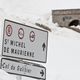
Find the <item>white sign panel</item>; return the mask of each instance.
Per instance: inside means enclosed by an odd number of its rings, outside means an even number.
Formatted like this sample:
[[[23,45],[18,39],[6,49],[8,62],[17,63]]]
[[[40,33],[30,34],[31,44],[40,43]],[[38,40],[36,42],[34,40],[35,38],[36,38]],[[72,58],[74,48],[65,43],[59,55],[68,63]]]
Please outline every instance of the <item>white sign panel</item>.
[[[5,20],[4,23],[4,29],[3,40],[3,44],[2,55],[4,56],[17,58],[30,60],[35,61],[42,62],[46,62],[47,58],[47,53],[48,37],[48,32],[40,29],[34,28],[30,26],[21,24],[13,21],[7,20]]]
[[[17,75],[25,76],[33,78],[45,80],[46,78],[46,71],[45,67],[37,65],[32,63],[26,62],[26,65],[25,63],[21,63],[17,61],[13,60],[6,59],[2,59],[1,61],[2,69],[9,73]]]

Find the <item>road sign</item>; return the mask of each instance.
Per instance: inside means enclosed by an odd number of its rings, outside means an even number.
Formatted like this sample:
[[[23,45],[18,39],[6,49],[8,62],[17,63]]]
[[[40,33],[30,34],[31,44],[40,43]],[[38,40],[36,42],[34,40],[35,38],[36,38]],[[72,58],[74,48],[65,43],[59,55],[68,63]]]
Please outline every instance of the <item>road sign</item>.
[[[30,40],[31,42],[35,41],[35,34],[33,30],[32,32],[31,30],[30,34],[29,38],[30,36]]]
[[[32,61],[43,62],[45,63],[47,59],[47,54],[48,38],[48,32],[40,29],[34,28],[30,26],[21,24],[13,21],[7,20],[5,20],[4,23],[4,28],[3,39],[3,43],[2,54],[3,56],[17,58],[30,60]],[[8,25],[10,25],[8,29],[6,29]],[[8,32],[9,36],[7,34]]]
[[[25,76],[33,78],[45,80],[46,78],[46,68],[37,64],[31,63],[30,62],[22,63],[14,60],[2,58],[1,61],[2,69],[9,73],[17,75]]]
[[[24,35],[24,31],[23,28],[20,28],[18,31],[18,37],[21,39],[23,39]]]
[[[7,25],[6,30],[6,32],[7,36],[11,36],[12,32],[12,28],[11,25]]]

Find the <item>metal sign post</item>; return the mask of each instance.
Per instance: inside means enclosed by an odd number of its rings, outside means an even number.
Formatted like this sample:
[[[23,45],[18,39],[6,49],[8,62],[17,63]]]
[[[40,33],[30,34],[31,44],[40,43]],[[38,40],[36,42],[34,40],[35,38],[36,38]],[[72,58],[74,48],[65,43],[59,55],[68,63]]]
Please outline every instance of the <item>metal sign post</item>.
[[[22,76],[16,76],[16,80],[22,80]]]

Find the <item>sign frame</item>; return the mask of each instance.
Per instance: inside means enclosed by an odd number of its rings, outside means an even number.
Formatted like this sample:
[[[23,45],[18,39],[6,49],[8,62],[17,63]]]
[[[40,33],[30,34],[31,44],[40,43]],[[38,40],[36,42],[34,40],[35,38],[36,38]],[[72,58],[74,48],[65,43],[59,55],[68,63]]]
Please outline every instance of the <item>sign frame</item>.
[[[7,73],[15,75],[23,76],[32,78],[37,79],[47,80],[46,79],[46,67],[42,66],[41,65],[30,62],[25,63],[27,62],[20,62],[17,60],[10,59],[6,58],[1,58],[1,69],[5,70],[2,68],[2,60],[6,60],[11,61],[18,63],[27,64],[29,65],[29,63],[33,65],[32,66],[43,68],[45,69],[45,73],[44,71],[45,75],[44,73],[45,79],[36,77],[31,76],[27,75],[24,75],[16,73],[8,72],[6,70]],[[41,69],[41,71],[42,71],[42,70]],[[41,75],[41,72],[40,73]]]
[[[27,60],[32,61],[43,63],[46,63],[47,61],[47,57],[48,45],[48,31],[37,28],[27,25],[19,23],[20,22],[16,22],[11,20],[6,19],[5,18],[4,23],[3,35],[2,48],[2,56],[14,58]],[[7,21],[17,24],[27,27],[31,28],[45,32],[47,32],[47,37],[46,44],[47,42],[46,47],[46,52],[45,61],[36,60],[30,59],[29,59],[25,58],[27,59],[19,57],[15,56],[17,57],[6,55],[3,54],[4,42],[5,29],[5,21]]]

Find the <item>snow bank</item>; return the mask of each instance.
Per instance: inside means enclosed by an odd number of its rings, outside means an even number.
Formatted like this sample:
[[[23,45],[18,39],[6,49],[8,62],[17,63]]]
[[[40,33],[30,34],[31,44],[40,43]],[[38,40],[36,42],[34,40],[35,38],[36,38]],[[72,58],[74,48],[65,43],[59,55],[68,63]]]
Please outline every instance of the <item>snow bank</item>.
[[[13,76],[7,73],[3,70],[0,69],[0,80],[15,80],[17,79]]]
[[[79,38],[80,40],[80,33],[74,31],[70,29],[64,27],[64,28],[59,27],[58,23],[52,23],[51,14],[52,13],[41,16],[37,16],[31,15],[33,16],[27,15],[25,15],[25,17],[18,15],[20,16],[16,16],[13,14],[11,15],[7,14],[2,10],[0,10],[0,27],[1,25],[0,31],[1,35],[0,33],[0,46],[1,48],[2,46],[2,42],[3,32],[4,20],[5,18],[17,22],[28,25],[30,25],[30,26],[42,29],[42,28],[39,27],[34,24],[37,22],[41,24],[43,24],[50,28],[52,32],[49,32],[48,43],[49,44],[48,47],[48,54],[47,58],[48,60],[46,64],[43,66],[46,66],[47,72],[47,76],[46,76],[47,78],[45,79],[50,80],[73,80],[80,79],[79,74],[80,76],[80,63],[79,65],[80,58],[79,60],[80,55],[79,55],[80,53],[79,48],[80,42]],[[11,80],[16,79],[11,75],[6,73],[5,71],[1,70],[0,71],[0,79],[3,80]],[[30,80],[34,80],[30,78],[28,78],[27,79]],[[27,80],[25,79],[27,78],[23,78],[23,80]],[[0,47],[0,52],[2,50]],[[79,26],[78,27],[79,29]]]
[[[52,32],[50,34],[49,32],[48,43],[49,41],[48,48],[48,56],[47,54],[48,60],[46,65],[47,73],[47,80],[80,80],[80,75],[79,77],[80,73],[80,63],[79,65],[80,59],[80,48],[79,50],[80,44],[80,33],[77,32],[67,28],[63,27],[64,28],[59,27],[58,23],[55,23],[55,24],[51,22],[51,20],[49,21],[46,19],[48,21],[44,22],[46,21],[42,22],[46,25],[47,25],[51,28]],[[78,25],[77,27],[79,27]],[[45,18],[44,19],[45,21]]]
[[[63,37],[71,39],[80,39],[80,33],[75,31],[71,29],[69,29],[65,27],[59,27],[59,24],[58,23],[54,23],[52,22],[52,18],[51,13],[49,13],[47,14],[42,16],[40,20],[41,21],[37,21],[40,23],[44,23],[43,24],[48,26],[52,31],[52,32],[54,35]],[[79,29],[80,29],[80,25],[79,25],[77,26],[75,27]],[[70,27],[74,27],[76,26],[72,26]]]

